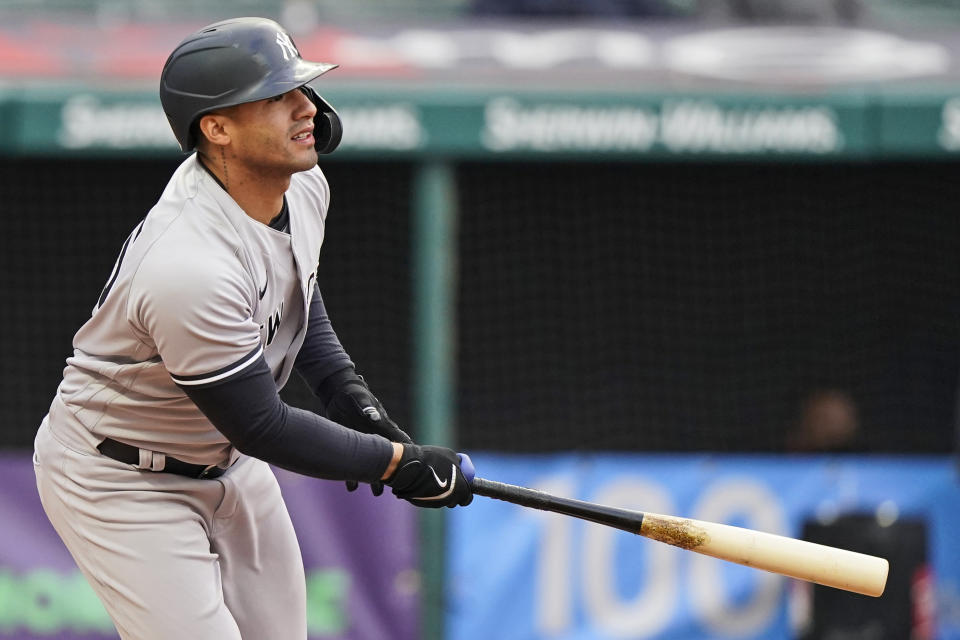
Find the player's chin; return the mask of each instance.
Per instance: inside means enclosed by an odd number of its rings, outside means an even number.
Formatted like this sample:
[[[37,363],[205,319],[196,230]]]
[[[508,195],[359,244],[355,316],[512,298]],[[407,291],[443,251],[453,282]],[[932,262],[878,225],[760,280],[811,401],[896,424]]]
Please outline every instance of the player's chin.
[[[316,166],[319,160],[319,156],[316,150],[311,148],[312,149],[299,149],[294,155],[292,159],[297,171],[306,171]]]

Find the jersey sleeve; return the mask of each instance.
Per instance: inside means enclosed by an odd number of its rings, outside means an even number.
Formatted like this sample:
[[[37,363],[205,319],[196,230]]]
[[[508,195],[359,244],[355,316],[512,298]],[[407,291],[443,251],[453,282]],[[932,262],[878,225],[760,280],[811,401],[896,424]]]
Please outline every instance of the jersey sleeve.
[[[154,345],[174,381],[181,386],[201,386],[215,383],[250,366],[262,352],[259,328],[253,317],[252,288],[238,260],[214,254],[191,258],[172,256],[162,261],[155,260],[141,265],[131,289],[129,304],[130,319]]]

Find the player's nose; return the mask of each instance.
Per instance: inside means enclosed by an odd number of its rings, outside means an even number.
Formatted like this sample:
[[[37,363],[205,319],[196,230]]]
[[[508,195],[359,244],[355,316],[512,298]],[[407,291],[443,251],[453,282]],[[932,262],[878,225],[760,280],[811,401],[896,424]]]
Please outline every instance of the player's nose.
[[[305,92],[297,90],[293,92],[296,96],[295,117],[298,120],[304,118],[313,118],[317,111],[317,107]]]

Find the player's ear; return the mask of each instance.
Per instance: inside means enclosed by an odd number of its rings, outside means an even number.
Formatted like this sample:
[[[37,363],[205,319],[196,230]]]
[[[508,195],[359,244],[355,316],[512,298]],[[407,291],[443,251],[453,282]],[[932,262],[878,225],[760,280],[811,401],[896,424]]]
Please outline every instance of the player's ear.
[[[199,120],[197,124],[200,134],[208,140],[211,144],[222,146],[230,143],[230,135],[227,130],[227,126],[226,117],[221,114],[215,113],[210,113],[202,116]]]

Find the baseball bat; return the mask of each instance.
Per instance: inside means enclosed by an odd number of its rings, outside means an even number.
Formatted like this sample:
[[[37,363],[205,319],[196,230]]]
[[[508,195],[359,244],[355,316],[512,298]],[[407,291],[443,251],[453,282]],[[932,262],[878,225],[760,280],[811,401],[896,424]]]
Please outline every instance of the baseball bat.
[[[567,515],[622,530],[687,550],[790,577],[878,598],[883,593],[890,565],[886,559],[770,533],[722,524],[653,513],[645,513],[556,496],[532,489],[476,477],[473,463],[466,454],[460,454],[462,471],[472,486],[473,493],[526,507]]]

